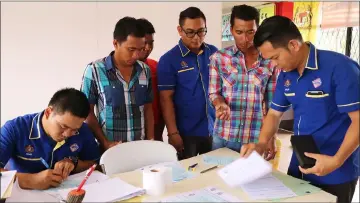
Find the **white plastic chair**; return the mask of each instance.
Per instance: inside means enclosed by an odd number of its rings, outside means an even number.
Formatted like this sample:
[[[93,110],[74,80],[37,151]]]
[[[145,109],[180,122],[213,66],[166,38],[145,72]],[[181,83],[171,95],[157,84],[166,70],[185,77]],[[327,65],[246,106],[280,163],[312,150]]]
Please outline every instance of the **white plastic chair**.
[[[111,148],[104,152],[100,159],[100,165],[102,166],[103,172],[107,175],[112,175],[117,173],[121,173],[130,171],[149,165],[161,163],[166,162],[171,162],[178,161],[177,157],[177,153],[174,147],[171,145],[163,142],[157,141],[142,140],[140,141],[135,141],[119,144]]]

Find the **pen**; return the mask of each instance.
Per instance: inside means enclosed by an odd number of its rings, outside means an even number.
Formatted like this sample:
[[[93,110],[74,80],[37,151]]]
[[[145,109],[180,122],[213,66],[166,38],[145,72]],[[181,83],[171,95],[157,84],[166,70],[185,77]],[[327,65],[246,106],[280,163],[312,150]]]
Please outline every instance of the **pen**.
[[[82,181],[78,187],[76,191],[79,192],[87,180],[94,170],[96,166],[96,164],[95,164],[89,169],[88,170],[85,177]]]
[[[41,157],[42,158],[40,158],[43,165],[48,169],[50,168],[46,161]]]
[[[188,171],[194,171],[196,166],[199,164],[197,163],[195,164],[194,164],[188,167]]]
[[[215,166],[214,166],[205,170],[204,170],[199,173],[204,173],[214,169],[218,167],[217,165]]]

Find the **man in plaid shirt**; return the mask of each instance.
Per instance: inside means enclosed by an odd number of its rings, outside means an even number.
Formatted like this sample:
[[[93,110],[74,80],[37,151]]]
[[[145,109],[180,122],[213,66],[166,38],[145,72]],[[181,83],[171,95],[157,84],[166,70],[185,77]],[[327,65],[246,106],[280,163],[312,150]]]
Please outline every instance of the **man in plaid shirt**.
[[[216,111],[216,120],[214,125],[213,142],[213,150],[218,148],[227,147],[240,153],[241,144],[258,142],[258,138],[263,119],[269,107],[275,87],[278,72],[271,64],[269,60],[263,59],[258,51],[253,44],[253,38],[259,23],[259,13],[256,8],[245,5],[233,6],[231,17],[231,31],[235,41],[235,45],[226,48],[218,51],[211,56],[209,86],[209,97]],[[272,159],[275,154],[275,144],[271,141],[266,159]]]
[[[114,50],[107,56],[88,64],[84,72],[83,78],[81,86],[81,90],[88,98],[90,105],[90,112],[86,121],[93,132],[101,147],[104,151],[119,143],[145,139],[154,140],[154,120],[152,106],[153,96],[151,74],[149,67],[144,63],[138,60],[140,55],[145,47],[145,30],[136,18],[128,17],[124,17],[117,22],[113,35],[114,39],[113,42]]]

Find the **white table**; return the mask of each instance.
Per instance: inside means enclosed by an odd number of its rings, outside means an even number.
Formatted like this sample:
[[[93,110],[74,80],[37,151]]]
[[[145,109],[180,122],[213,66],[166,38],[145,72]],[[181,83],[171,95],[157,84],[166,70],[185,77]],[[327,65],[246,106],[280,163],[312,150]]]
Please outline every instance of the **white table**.
[[[186,192],[193,190],[200,189],[209,186],[214,186],[224,191],[237,197],[242,200],[249,202],[250,201],[254,202],[240,189],[232,188],[228,187],[225,183],[215,172],[220,169],[218,168],[199,175],[190,179],[187,179],[173,184],[173,185],[163,196],[159,197],[153,197],[146,195],[139,197],[126,201],[127,202],[156,201],[164,197],[169,196],[175,195],[179,193]],[[303,196],[299,196],[292,198],[285,199],[283,202],[336,202],[336,197],[324,191],[320,191],[320,192]],[[133,171],[114,175],[114,177],[118,177],[132,185],[139,187],[142,187],[142,173],[139,171]],[[183,167],[186,168],[191,165],[195,163],[199,163],[199,164],[195,172],[199,173],[201,171],[209,167],[203,163],[201,156],[197,156],[192,158],[180,161]],[[238,157],[239,154],[233,151],[226,148],[223,148],[207,153],[208,155],[219,156]]]

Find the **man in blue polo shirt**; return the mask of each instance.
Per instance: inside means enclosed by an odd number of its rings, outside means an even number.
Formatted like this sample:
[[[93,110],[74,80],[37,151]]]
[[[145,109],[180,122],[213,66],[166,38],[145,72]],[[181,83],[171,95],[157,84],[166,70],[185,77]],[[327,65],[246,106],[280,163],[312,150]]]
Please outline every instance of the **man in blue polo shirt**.
[[[77,173],[86,170],[94,164],[100,157],[99,149],[93,135],[88,127],[84,122],[89,112],[89,104],[85,95],[81,92],[72,88],[70,89],[63,89],[56,92],[51,99],[47,108],[43,111],[39,113],[25,115],[6,122],[1,128],[0,159],[0,169],[13,170],[17,170],[17,177],[20,187],[26,189],[38,189],[40,190],[58,186],[61,182],[67,178],[70,173]]]
[[[254,37],[254,45],[259,48],[264,57],[272,60],[275,65],[283,70],[279,75],[275,93],[270,110],[263,124],[258,144],[249,144],[242,147],[241,156],[248,156],[254,149],[262,154],[268,141],[277,131],[281,116],[291,105],[294,110],[294,136],[312,135],[321,154],[315,154],[305,153],[305,155],[316,160],[315,166],[307,169],[301,168],[294,153],[288,171],[289,175],[306,180],[328,192],[338,197],[337,203],[350,203],[355,190],[356,184],[359,174],[358,170],[359,124],[359,111],[360,107],[359,96],[359,64],[344,55],[330,51],[318,50],[310,43],[305,43],[297,27],[290,19],[280,16],[275,16],[264,20]]]
[[[215,116],[214,111],[210,106],[208,98],[209,70],[210,56],[218,49],[214,46],[204,43],[204,39],[207,32],[206,19],[201,10],[195,7],[190,7],[180,13],[178,31],[181,38],[176,46],[163,55],[160,59],[158,65],[158,86],[160,93],[160,101],[168,133],[169,141],[177,150],[179,154],[179,159],[195,156],[199,153],[205,153],[211,150],[211,133]]]

